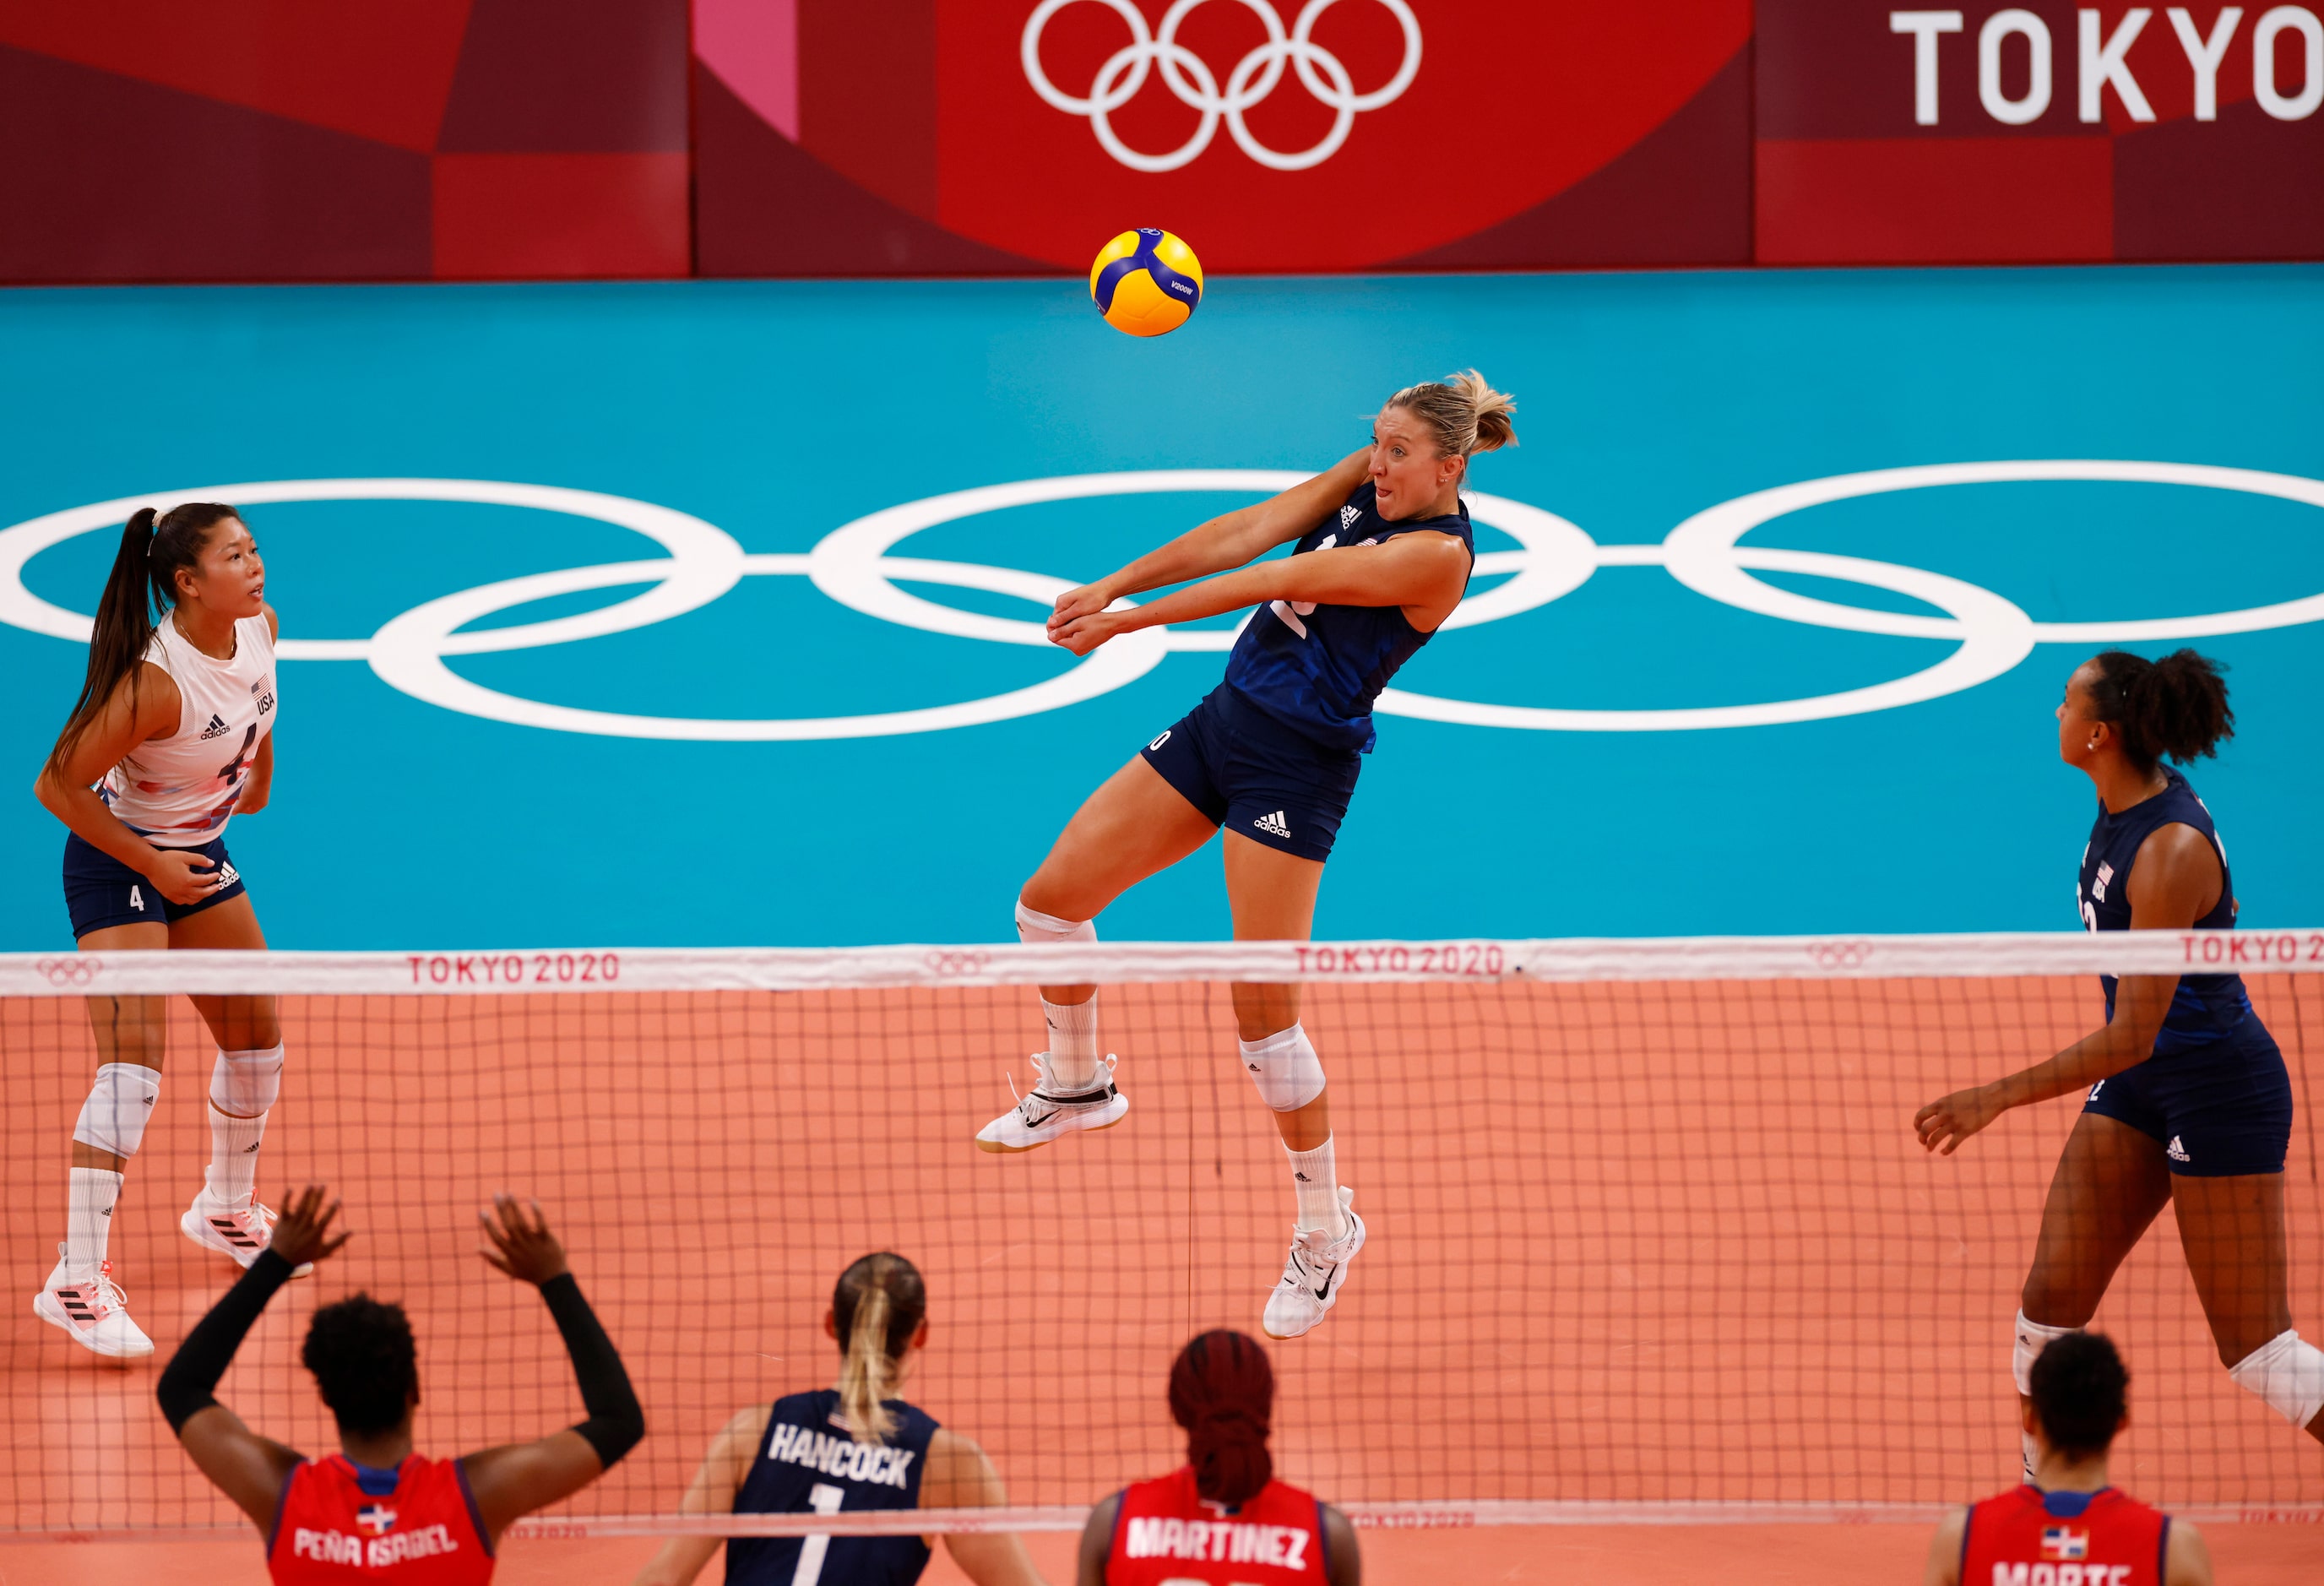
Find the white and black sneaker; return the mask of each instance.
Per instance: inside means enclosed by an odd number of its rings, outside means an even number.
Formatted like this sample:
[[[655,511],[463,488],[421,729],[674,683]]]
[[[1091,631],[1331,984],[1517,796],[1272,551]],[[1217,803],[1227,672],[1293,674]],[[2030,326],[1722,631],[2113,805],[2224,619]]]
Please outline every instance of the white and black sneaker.
[[[1351,1211],[1352,1190],[1342,1185],[1338,1192],[1349,1227],[1338,1240],[1327,1240],[1324,1230],[1296,1231],[1283,1277],[1270,1296],[1264,1311],[1263,1329],[1270,1338],[1282,1340],[1301,1336],[1317,1326],[1340,1296],[1344,1282],[1346,1266],[1365,1244],[1365,1223]]]
[[[1019,1100],[1015,1106],[979,1131],[975,1143],[980,1150],[995,1153],[1021,1153],[1046,1145],[1069,1133],[1108,1129],[1122,1121],[1129,1104],[1111,1079],[1117,1060],[1111,1055],[1102,1059],[1094,1082],[1073,1092],[1060,1092],[1051,1082],[1051,1056],[1044,1053],[1031,1056],[1038,1077],[1037,1088]]]

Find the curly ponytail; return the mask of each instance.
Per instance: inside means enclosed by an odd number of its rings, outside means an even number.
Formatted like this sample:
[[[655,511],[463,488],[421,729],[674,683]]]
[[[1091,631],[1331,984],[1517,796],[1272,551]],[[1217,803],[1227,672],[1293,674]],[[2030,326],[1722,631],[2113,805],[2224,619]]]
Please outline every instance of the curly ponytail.
[[[1272,1480],[1272,1459],[1268,1446],[1274,1386],[1271,1366],[1264,1349],[1246,1334],[1221,1328],[1197,1336],[1182,1350],[1170,1374],[1168,1394],[1173,1417],[1188,1433],[1188,1456],[1201,1497],[1232,1507],[1257,1496]]]
[[[893,1418],[884,1406],[897,1382],[897,1365],[925,1317],[926,1297],[923,1278],[908,1260],[890,1252],[879,1252],[859,1259],[842,1275],[833,1296],[834,1324],[842,1340],[844,1359],[839,1386],[841,1406],[856,1443],[882,1444],[893,1432]]]
[[[2234,718],[2223,677],[2225,666],[2188,648],[2153,660],[2125,650],[2106,650],[2093,659],[2099,674],[2089,688],[2096,719],[2117,726],[2126,759],[2141,771],[2150,771],[2164,755],[2182,763],[2216,754],[2217,744],[2234,736]]]

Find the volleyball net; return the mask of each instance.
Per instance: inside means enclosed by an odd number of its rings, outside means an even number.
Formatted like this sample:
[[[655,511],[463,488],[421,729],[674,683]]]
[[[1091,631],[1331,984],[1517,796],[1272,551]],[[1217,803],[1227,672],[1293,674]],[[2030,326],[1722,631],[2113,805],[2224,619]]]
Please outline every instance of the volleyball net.
[[[566,1358],[540,1300],[476,1257],[476,1211],[497,1189],[539,1199],[633,1376],[650,1434],[625,1462],[540,1522],[563,1533],[1068,1527],[1107,1492],[1182,1461],[1163,1395],[1174,1352],[1206,1327],[1251,1332],[1280,1273],[1295,1208],[1273,1120],[1239,1068],[1229,982],[1296,982],[1328,1075],[1341,1172],[1370,1230],[1335,1310],[1312,1335],[1277,1345],[1276,1468],[1370,1524],[1913,1517],[2009,1484],[2019,1469],[2009,1331],[2048,1183],[2078,1102],[2017,1111],[1944,1159],[1923,1154],[1910,1123],[1921,1103],[2045,1057],[2103,1020],[2096,973],[2239,969],[2292,1066],[2297,1106],[2286,1192],[2294,1319],[2324,1332],[2324,1229],[2313,1096],[2324,1005],[2324,932],[2074,936],[681,951],[0,955],[0,1035],[16,1110],[2,1137],[20,1307],[0,1346],[10,1437],[0,1452],[0,1530],[161,1535],[244,1524],[178,1450],[152,1398],[157,1369],[235,1273],[178,1231],[208,1156],[208,1037],[189,997],[278,995],[289,1059],[258,1175],[263,1199],[326,1181],[356,1235],[345,1251],[276,1297],[218,1392],[254,1427],[316,1455],[337,1442],[297,1351],[314,1307],[361,1289],[406,1306],[420,1343],[420,1447],[439,1456],[543,1434],[580,1415]],[[904,1394],[987,1450],[1009,1487],[1005,1513],[670,1519],[710,1437],[740,1408],[833,1382],[839,1356],[822,1327],[835,1277],[856,1256],[886,1248],[925,1273],[932,1336]],[[2324,1471],[2312,1443],[2232,1385],[2218,1362],[2166,1212],[2122,1270],[2098,1316],[2130,1364],[2134,1413],[2114,1477],[2137,1496],[2190,1513],[2324,1517]],[[167,995],[171,1065],[109,1236],[117,1277],[158,1354],[125,1367],[95,1359],[28,1313],[63,1231],[68,1140],[97,1059],[88,999]],[[1011,1157],[973,1148],[1044,1031],[1031,984],[1100,982],[1100,1039],[1131,1103],[1123,1126]]]

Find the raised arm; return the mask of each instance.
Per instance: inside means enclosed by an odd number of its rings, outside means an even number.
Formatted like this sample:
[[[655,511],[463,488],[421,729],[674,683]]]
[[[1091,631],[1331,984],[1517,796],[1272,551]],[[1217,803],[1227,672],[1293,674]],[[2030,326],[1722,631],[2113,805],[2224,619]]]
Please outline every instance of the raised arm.
[[[772,1406],[761,1405],[739,1411],[715,1436],[680,1502],[680,1514],[727,1513],[733,1510],[735,1497],[749,1471],[760,1438],[770,1419]],[[688,1586],[724,1545],[720,1537],[671,1537],[635,1577],[632,1586]]]
[[[2118,981],[2113,1015],[2107,1025],[2040,1064],[1984,1086],[1959,1092],[1926,1105],[1915,1115],[1915,1127],[1924,1148],[1948,1155],[2008,1110],[2068,1094],[2128,1068],[2150,1056],[2178,987],[2178,975],[2131,975]],[[2210,842],[2192,827],[2176,823],[2157,828],[2141,845],[2133,867],[2128,893],[2132,929],[2186,930],[2217,904],[2223,881],[2222,869]]]
[[[479,1213],[490,1246],[480,1251],[493,1267],[539,1288],[567,1346],[588,1417],[576,1425],[529,1443],[503,1445],[463,1457],[461,1463],[489,1543],[496,1543],[502,1532],[521,1516],[567,1498],[618,1462],[644,1435],[643,1415],[616,1351],[586,1302],[536,1203],[527,1209],[505,1194],[495,1196],[493,1215]]]
[[[972,1440],[940,1427],[932,1436],[918,1495],[922,1508],[1004,1508],[1008,1501],[1005,1485],[979,1445]],[[1019,1538],[1011,1533],[947,1533],[944,1540],[954,1562],[976,1586],[1044,1586]]]
[[[163,1414],[194,1463],[265,1534],[272,1530],[284,1482],[303,1457],[294,1450],[251,1432],[236,1415],[215,1399],[215,1389],[247,1332],[298,1264],[325,1259],[345,1244],[346,1234],[330,1235],[338,1203],[324,1204],[324,1189],[309,1185],[286,1205],[276,1224],[269,1245],[226,1294],[192,1329],[160,1377],[155,1392]]]
[[[1242,566],[1274,547],[1298,539],[1336,509],[1366,476],[1371,450],[1369,447],[1354,451],[1331,469],[1263,502],[1212,519],[1102,579],[1059,596],[1050,626],[1102,610],[1116,599]]]

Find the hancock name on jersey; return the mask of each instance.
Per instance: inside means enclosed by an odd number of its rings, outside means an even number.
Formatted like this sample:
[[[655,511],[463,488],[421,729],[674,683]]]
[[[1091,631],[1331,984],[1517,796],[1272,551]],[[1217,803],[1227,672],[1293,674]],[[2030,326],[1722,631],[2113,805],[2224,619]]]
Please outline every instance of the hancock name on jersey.
[[[795,1463],[824,1474],[847,1480],[908,1489],[907,1471],[917,1454],[910,1450],[855,1443],[852,1438],[834,1436],[787,1423],[777,1425],[770,1437],[766,1457],[771,1462]]]
[[[324,1563],[379,1569],[411,1560],[458,1552],[460,1545],[446,1525],[434,1525],[409,1531],[368,1538],[332,1529],[294,1528],[291,1555]]]
[[[1151,1557],[1266,1564],[1287,1570],[1305,1571],[1310,1567],[1305,1555],[1308,1532],[1295,1528],[1222,1520],[1213,1521],[1133,1517],[1130,1521],[1125,1554],[1131,1559]]]

